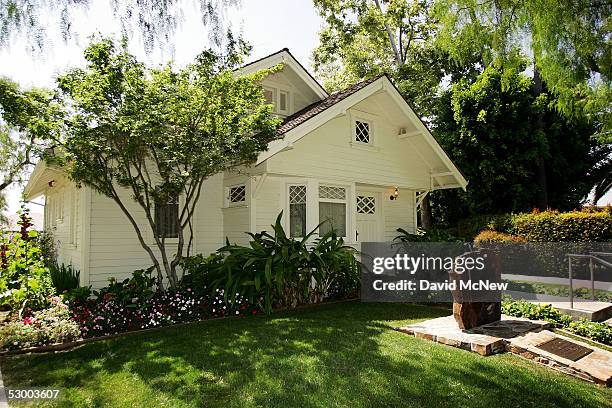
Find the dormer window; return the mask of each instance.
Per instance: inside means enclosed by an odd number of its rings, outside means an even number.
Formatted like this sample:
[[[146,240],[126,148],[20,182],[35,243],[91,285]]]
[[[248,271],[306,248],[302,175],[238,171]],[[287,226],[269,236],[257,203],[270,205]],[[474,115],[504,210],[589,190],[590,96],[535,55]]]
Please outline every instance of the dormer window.
[[[287,115],[289,112],[289,92],[281,90],[279,92],[278,109],[279,113]]]
[[[283,90],[271,87],[264,87],[264,95],[266,103],[273,105],[273,112],[277,114],[285,116],[290,114],[290,92]]]
[[[355,120],[355,142],[367,144],[371,143],[371,123],[363,120]]]

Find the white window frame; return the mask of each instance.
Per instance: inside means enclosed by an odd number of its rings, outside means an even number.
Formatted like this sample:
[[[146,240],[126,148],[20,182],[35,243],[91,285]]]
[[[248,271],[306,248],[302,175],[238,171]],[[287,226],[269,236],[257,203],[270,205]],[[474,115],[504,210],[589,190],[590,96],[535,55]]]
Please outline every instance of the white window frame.
[[[345,235],[342,237],[347,241],[351,239],[349,233],[351,230],[351,219],[350,214],[352,210],[352,206],[350,204],[350,200],[353,195],[351,187],[348,185],[338,184],[334,183],[320,182],[317,187],[316,191],[317,213],[317,224],[321,223],[319,212],[319,203],[323,202],[334,203],[341,203],[345,205]],[[345,198],[341,199],[321,198],[319,189],[321,186],[330,187],[334,187],[343,188],[345,192]]]
[[[376,115],[371,114],[364,112],[352,110],[350,111],[348,116],[350,121],[349,125],[351,130],[350,133],[350,145],[354,148],[375,151],[379,151],[377,136],[377,119]],[[357,140],[357,121],[367,123],[369,127],[369,143],[362,142]]]
[[[277,112],[280,114],[285,115],[289,115],[290,111],[290,106],[291,94],[289,91],[282,89],[278,89],[277,96]],[[286,95],[286,109],[282,110],[280,106],[281,93]]]
[[[244,182],[245,183],[239,183],[227,186],[226,185],[224,198],[225,200],[225,208],[243,207],[247,206],[248,201],[249,197],[249,192],[248,183]],[[230,194],[231,190],[240,187],[244,187],[245,194],[244,196],[244,200],[235,202],[231,201]]]
[[[273,87],[267,86],[263,86],[264,91],[271,91],[272,93],[272,100],[273,110],[276,110],[277,98],[277,89]]]
[[[306,200],[305,204],[306,208],[305,221],[305,230],[307,235],[310,231],[310,225],[309,209],[311,205],[311,198],[312,194],[311,189],[308,182],[303,181],[301,182],[291,182],[285,184],[285,196],[284,198],[286,203],[285,208],[285,212],[286,216],[284,216],[285,220],[284,225],[287,235],[291,238],[290,209],[290,188],[294,186],[304,186],[306,190]],[[303,235],[298,237],[291,237],[297,239],[302,239]]]

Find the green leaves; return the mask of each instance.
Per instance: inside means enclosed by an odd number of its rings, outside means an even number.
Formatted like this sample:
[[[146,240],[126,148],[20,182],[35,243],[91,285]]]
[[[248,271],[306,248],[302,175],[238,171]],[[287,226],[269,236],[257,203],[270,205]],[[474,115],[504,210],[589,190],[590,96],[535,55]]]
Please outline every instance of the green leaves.
[[[260,307],[269,314],[273,307],[293,307],[301,303],[317,302],[333,296],[345,296],[356,292],[359,281],[359,264],[355,257],[355,249],[345,246],[343,240],[332,231],[315,240],[302,239],[298,241],[287,236],[282,226],[282,211],[273,225],[273,235],[263,231],[256,234],[249,234],[252,239],[248,247],[228,244],[217,252],[227,255],[218,267],[211,270],[212,292],[223,289],[226,300],[234,302],[238,293]],[[318,227],[307,235],[311,236],[317,231]]]

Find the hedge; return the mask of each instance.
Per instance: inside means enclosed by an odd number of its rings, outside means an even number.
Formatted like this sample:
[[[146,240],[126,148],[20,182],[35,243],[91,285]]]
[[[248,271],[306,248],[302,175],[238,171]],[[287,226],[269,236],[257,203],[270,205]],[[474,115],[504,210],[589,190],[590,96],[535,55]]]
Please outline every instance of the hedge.
[[[512,217],[512,233],[523,237],[532,242],[601,242],[612,241],[612,213],[605,211],[596,212],[588,211],[575,211],[567,212],[545,211],[545,212],[526,214],[517,214]]]
[[[551,210],[540,212],[535,211],[531,213],[492,215],[483,215],[469,218],[458,223],[457,230],[457,235],[468,241],[472,240],[482,231],[489,230],[501,233],[515,235],[523,238],[530,242],[612,242],[612,212],[609,207],[600,211],[595,211],[588,209],[580,211],[560,212]]]

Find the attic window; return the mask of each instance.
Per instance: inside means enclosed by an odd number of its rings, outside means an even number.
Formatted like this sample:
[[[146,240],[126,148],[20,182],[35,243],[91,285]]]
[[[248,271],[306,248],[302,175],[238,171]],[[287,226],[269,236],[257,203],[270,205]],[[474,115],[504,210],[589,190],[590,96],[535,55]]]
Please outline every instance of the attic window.
[[[230,187],[229,189],[228,200],[230,205],[235,205],[243,203],[246,201],[246,186],[244,185],[237,185],[239,186]]]
[[[289,93],[281,90],[279,93],[278,108],[278,112],[282,114],[288,114],[289,108]]]
[[[271,88],[264,88],[264,96],[266,104],[270,104],[275,105],[275,90]]]
[[[370,123],[359,120],[355,120],[355,141],[360,143],[369,144],[371,141],[371,128]]]

